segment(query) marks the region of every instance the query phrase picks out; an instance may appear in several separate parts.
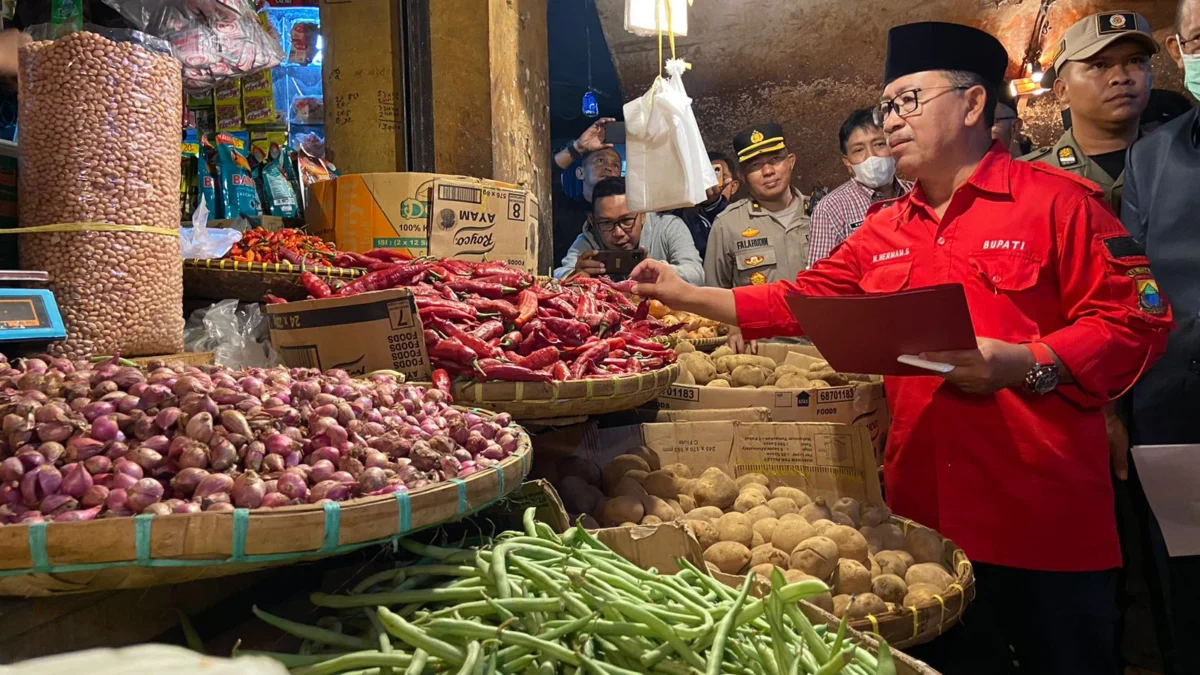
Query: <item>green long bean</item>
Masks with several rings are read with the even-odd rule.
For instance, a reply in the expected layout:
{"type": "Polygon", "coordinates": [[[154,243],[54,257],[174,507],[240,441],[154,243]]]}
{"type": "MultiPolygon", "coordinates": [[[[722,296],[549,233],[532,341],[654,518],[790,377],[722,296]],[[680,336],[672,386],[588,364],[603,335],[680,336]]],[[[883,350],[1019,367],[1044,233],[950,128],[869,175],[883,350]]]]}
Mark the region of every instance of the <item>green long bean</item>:
{"type": "Polygon", "coordinates": [[[706,675],[720,675],[721,662],[727,639],[734,626],[738,623],[737,619],[754,582],[755,574],[750,572],[747,576],[740,593],[718,626],[708,657],[706,675]]]}
{"type": "Polygon", "coordinates": [[[258,618],[268,624],[295,636],[336,647],[354,650],[370,649],[372,645],[366,640],[360,637],[352,636],[327,629],[291,621],[271,614],[253,606],[252,613],[258,618]]]}

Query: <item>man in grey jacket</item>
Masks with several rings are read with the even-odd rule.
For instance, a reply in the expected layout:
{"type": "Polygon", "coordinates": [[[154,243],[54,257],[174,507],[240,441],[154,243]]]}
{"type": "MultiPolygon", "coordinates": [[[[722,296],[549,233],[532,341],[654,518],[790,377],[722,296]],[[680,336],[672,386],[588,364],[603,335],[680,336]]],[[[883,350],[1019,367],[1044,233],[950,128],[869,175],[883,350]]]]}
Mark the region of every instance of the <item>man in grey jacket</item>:
{"type": "Polygon", "coordinates": [[[670,264],[681,277],[690,283],[701,284],[704,279],[703,265],[687,225],[679,217],[654,213],[630,213],[627,207],[625,178],[610,177],[602,180],[594,187],[592,198],[592,212],[584,229],[571,246],[561,264],[554,272],[555,278],[561,278],[574,271],[591,276],[600,276],[606,273],[604,265],[596,256],[600,250],[630,250],[643,249],[647,257],[670,264]]]}

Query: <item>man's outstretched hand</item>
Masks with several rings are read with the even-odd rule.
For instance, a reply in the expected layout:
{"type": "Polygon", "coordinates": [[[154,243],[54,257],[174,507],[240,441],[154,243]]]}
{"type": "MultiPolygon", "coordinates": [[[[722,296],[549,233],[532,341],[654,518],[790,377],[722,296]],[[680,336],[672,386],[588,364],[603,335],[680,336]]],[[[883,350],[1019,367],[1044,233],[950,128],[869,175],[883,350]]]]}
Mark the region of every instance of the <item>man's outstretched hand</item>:
{"type": "Polygon", "coordinates": [[[613,145],[605,142],[606,128],[608,123],[614,122],[615,118],[601,118],[597,120],[582,133],[575,142],[575,147],[578,152],[584,154],[602,149],[612,148],[613,145]]]}
{"type": "Polygon", "coordinates": [[[630,278],[637,283],[634,290],[635,295],[658,300],[669,307],[676,308],[683,304],[689,291],[694,290],[693,286],[682,280],[671,265],[657,260],[645,259],[634,268],[630,274],[630,278]]]}

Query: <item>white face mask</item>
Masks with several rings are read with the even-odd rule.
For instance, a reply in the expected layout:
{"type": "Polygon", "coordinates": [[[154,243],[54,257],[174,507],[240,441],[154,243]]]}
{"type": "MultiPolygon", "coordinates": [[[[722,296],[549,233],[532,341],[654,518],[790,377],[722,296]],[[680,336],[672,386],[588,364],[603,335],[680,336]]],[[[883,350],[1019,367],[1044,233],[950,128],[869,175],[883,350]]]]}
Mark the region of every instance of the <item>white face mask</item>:
{"type": "Polygon", "coordinates": [[[879,188],[890,184],[893,180],[895,173],[895,161],[893,157],[881,157],[872,155],[861,163],[850,165],[855,177],[859,183],[872,188],[879,188]]]}

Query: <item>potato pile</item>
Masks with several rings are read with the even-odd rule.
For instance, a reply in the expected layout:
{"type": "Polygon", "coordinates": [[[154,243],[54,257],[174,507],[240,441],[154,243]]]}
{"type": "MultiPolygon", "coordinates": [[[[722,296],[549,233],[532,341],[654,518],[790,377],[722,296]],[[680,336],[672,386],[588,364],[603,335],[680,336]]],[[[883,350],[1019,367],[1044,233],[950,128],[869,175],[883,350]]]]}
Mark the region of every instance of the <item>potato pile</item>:
{"type": "Polygon", "coordinates": [[[666,325],[676,327],[675,336],[684,339],[699,339],[719,337],[727,333],[728,328],[719,322],[687,312],[679,311],[674,311],[657,300],[649,300],[649,311],[650,315],[661,320],[666,325]]]}
{"type": "Polygon", "coordinates": [[[691,343],[681,342],[675,347],[679,361],[683,366],[681,373],[675,384],[699,385],[713,387],[756,389],[807,389],[846,385],[853,381],[865,381],[866,377],[837,373],[831,368],[827,361],[798,353],[789,353],[787,361],[781,365],[769,357],[745,354],[737,355],[727,346],[718,347],[711,355],[697,352],[691,343]]]}
{"type": "MultiPolygon", "coordinates": [[[[778,485],[762,474],[750,473],[735,479],[718,468],[709,468],[696,477],[686,464],[659,465],[658,457],[645,448],[616,457],[600,471],[606,499],[591,503],[598,522],[607,527],[657,524],[682,519],[693,528],[710,566],[727,574],[743,575],[750,569],[768,581],[773,568],[780,568],[789,583],[812,577],[827,582],[833,591],[812,602],[840,617],[848,613],[851,619],[882,615],[900,606],[922,606],[944,592],[955,579],[942,564],[943,541],[934,531],[914,526],[906,533],[892,521],[887,506],[862,504],[847,497],[828,504],[822,496],[814,499],[798,488],[778,485]]],[[[564,485],[564,500],[580,489],[587,499],[596,499],[585,485],[564,485]]]]}

